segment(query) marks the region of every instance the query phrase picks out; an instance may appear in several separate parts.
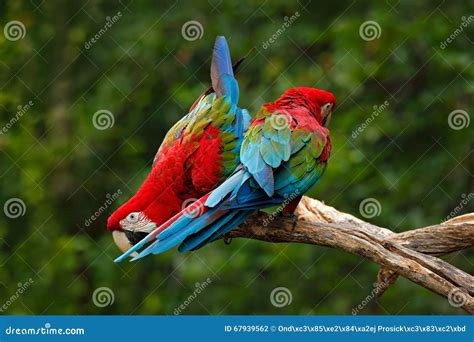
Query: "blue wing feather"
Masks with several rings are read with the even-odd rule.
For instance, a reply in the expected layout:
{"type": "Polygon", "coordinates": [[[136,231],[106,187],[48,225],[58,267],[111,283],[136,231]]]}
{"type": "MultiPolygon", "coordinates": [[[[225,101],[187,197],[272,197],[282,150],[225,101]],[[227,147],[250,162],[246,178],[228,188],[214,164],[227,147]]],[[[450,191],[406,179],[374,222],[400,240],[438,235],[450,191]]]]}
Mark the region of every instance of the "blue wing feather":
{"type": "Polygon", "coordinates": [[[203,228],[214,222],[226,213],[226,211],[211,209],[211,210],[192,220],[188,225],[184,226],[172,224],[170,227],[157,236],[159,238],[137,256],[131,260],[134,261],[143,257],[151,253],[158,254],[168,250],[184,240],[189,236],[197,232],[203,228]],[[168,232],[164,238],[163,235],[164,232],[168,232]],[[173,233],[168,233],[169,228],[173,233]]]}
{"type": "Polygon", "coordinates": [[[197,233],[186,238],[179,247],[179,251],[182,252],[193,250],[193,249],[202,244],[209,239],[209,237],[226,224],[237,215],[239,214],[239,211],[233,211],[222,217],[210,226],[197,233]]]}
{"type": "MultiPolygon", "coordinates": [[[[236,228],[246,220],[254,211],[255,210],[242,210],[239,215],[235,216],[228,224],[221,229],[212,234],[206,242],[211,242],[215,240],[221,236],[231,231],[236,228]]],[[[196,249],[202,247],[202,245],[201,245],[196,248],[196,249]]]]}
{"type": "Polygon", "coordinates": [[[218,36],[215,42],[211,67],[211,74],[212,86],[218,97],[227,96],[229,99],[232,106],[236,106],[238,101],[239,93],[238,84],[234,77],[229,49],[226,39],[222,36],[218,36]]]}
{"type": "Polygon", "coordinates": [[[214,207],[222,201],[224,197],[231,193],[234,189],[245,182],[251,175],[244,171],[246,170],[240,169],[224,182],[217,188],[212,191],[208,199],[206,200],[205,205],[209,207],[214,207]]]}

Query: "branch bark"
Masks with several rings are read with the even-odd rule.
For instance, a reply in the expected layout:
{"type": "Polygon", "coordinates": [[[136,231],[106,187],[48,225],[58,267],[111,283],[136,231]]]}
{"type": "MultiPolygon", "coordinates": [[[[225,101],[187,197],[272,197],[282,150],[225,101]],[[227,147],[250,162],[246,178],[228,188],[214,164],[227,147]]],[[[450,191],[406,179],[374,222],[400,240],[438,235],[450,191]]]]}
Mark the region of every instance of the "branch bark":
{"type": "Polygon", "coordinates": [[[474,277],[467,273],[442,260],[437,257],[474,246],[474,214],[463,215],[437,225],[412,230],[398,234],[388,229],[371,224],[346,213],[341,212],[314,199],[303,197],[295,212],[296,220],[282,216],[274,217],[261,212],[254,214],[249,220],[226,236],[234,238],[247,238],[276,243],[285,242],[312,244],[335,248],[364,257],[380,265],[381,269],[377,275],[376,292],[379,296],[396,281],[398,274],[421,286],[447,298],[452,306],[459,307],[474,315],[474,277]]]}

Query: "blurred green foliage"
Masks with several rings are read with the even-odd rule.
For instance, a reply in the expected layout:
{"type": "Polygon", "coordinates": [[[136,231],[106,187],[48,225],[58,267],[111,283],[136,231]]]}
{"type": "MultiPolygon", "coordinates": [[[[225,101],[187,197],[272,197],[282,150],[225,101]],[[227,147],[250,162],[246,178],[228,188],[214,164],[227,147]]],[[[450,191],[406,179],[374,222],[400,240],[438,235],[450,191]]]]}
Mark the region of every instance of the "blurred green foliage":
{"type": "MultiPolygon", "coordinates": [[[[391,1],[336,2],[296,1],[126,1],[17,1],[0,1],[0,18],[3,29],[12,19],[22,22],[26,29],[24,38],[13,41],[0,34],[0,114],[2,127],[14,117],[19,105],[35,104],[0,137],[0,172],[2,181],[0,204],[11,198],[21,198],[27,207],[24,215],[13,220],[0,214],[0,305],[17,292],[17,284],[33,279],[34,283],[1,313],[12,314],[170,314],[193,293],[196,284],[210,278],[213,282],[184,309],[182,314],[348,314],[369,294],[377,272],[377,266],[356,256],[317,246],[274,244],[235,239],[229,247],[218,241],[194,253],[183,254],[173,251],[132,264],[111,262],[119,253],[105,229],[106,215],[132,195],[144,179],[163,136],[209,84],[210,58],[215,35],[226,35],[235,59],[250,53],[239,74],[242,106],[255,113],[262,104],[275,99],[290,86],[314,86],[332,91],[339,101],[330,126],[334,152],[327,171],[314,196],[339,209],[360,216],[359,205],[364,198],[376,198],[381,204],[381,214],[369,220],[398,232],[440,222],[462,201],[462,195],[474,192],[473,125],[456,131],[448,125],[448,113],[462,109],[472,116],[474,87],[473,48],[473,22],[443,49],[441,45],[473,12],[473,2],[391,1]],[[283,286],[292,292],[292,304],[279,309],[269,302],[272,289],[283,286]],[[102,109],[112,111],[116,123],[110,129],[98,130],[92,124],[93,114],[102,109]],[[114,304],[101,308],[91,301],[94,290],[105,286],[114,291],[114,304]],[[184,39],[181,30],[184,23],[196,19],[203,27],[202,38],[192,41],[184,39]],[[368,20],[378,22],[380,37],[369,42],[361,38],[358,28],[368,20]],[[119,188],[123,195],[88,227],[85,223],[119,188]],[[122,15],[95,43],[85,46],[118,11],[122,15]],[[299,17],[280,34],[276,33],[296,11],[299,17]],[[352,133],[372,116],[372,120],[357,137],[352,133]],[[388,101],[387,108],[374,117],[374,107],[388,101]],[[278,37],[264,49],[264,45],[275,33],[278,37]]],[[[444,299],[401,278],[380,300],[371,302],[360,314],[461,314],[444,299]]],[[[468,272],[473,273],[473,250],[448,255],[444,259],[468,272]]],[[[461,210],[472,211],[474,200],[461,210]]]]}

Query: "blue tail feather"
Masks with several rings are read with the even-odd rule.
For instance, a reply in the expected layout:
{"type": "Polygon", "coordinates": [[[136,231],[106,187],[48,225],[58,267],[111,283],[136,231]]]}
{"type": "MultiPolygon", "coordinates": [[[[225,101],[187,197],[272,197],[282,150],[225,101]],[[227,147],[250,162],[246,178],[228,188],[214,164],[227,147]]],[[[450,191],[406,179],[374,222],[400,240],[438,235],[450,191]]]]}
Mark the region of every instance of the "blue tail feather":
{"type": "Polygon", "coordinates": [[[232,218],[227,224],[211,234],[208,238],[198,245],[195,246],[192,250],[196,250],[211,242],[216,240],[221,236],[235,229],[247,219],[255,210],[242,210],[237,212],[237,215],[232,218]]]}
{"type": "Polygon", "coordinates": [[[212,86],[218,97],[224,96],[228,97],[232,106],[237,105],[239,94],[238,84],[234,77],[233,68],[229,50],[226,39],[222,36],[218,36],[215,42],[212,62],[211,67],[211,74],[212,86]]]}
{"type": "Polygon", "coordinates": [[[183,252],[192,250],[199,245],[208,240],[211,235],[225,225],[239,213],[238,211],[232,211],[234,212],[229,212],[218,220],[208,227],[187,238],[183,242],[180,246],[179,249],[180,252],[183,252]]]}
{"type": "MultiPolygon", "coordinates": [[[[131,260],[134,261],[143,257],[151,253],[158,254],[166,251],[183,241],[189,236],[199,231],[210,224],[217,220],[226,213],[226,211],[218,210],[214,209],[205,213],[197,218],[193,219],[186,227],[179,227],[182,229],[174,229],[175,233],[171,235],[168,234],[166,238],[159,238],[163,233],[159,234],[157,240],[144,250],[137,256],[131,260]]],[[[164,231],[165,232],[171,228],[175,228],[173,223],[169,228],[164,231]]]]}
{"type": "Polygon", "coordinates": [[[172,224],[157,236],[157,239],[164,240],[176,234],[177,234],[183,230],[189,231],[191,227],[194,227],[202,223],[208,222],[213,222],[214,217],[220,214],[216,209],[211,209],[198,217],[194,217],[190,215],[188,216],[185,214],[175,222],[172,224]]]}
{"type": "Polygon", "coordinates": [[[206,242],[194,249],[198,249],[200,248],[206,244],[216,240],[217,239],[221,236],[235,229],[236,228],[246,220],[254,211],[255,210],[243,210],[239,216],[240,217],[235,217],[225,228],[216,232],[212,235],[210,237],[206,242]]]}
{"type": "Polygon", "coordinates": [[[205,205],[208,207],[214,207],[218,204],[230,193],[243,184],[244,181],[250,177],[250,174],[241,169],[235,173],[218,187],[212,191],[208,199],[206,200],[205,205]]]}

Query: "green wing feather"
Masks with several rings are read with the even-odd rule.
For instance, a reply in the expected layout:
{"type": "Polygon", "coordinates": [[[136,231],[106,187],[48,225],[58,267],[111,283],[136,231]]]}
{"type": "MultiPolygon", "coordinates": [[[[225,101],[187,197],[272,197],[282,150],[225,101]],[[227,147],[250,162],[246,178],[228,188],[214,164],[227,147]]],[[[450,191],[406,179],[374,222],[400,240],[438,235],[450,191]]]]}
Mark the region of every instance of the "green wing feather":
{"type": "Polygon", "coordinates": [[[323,174],[326,167],[326,162],[321,161],[319,157],[328,141],[327,133],[322,130],[316,130],[310,132],[295,128],[292,132],[292,148],[293,154],[288,162],[282,166],[275,175],[275,191],[281,195],[289,195],[297,189],[300,193],[304,193],[314,186],[319,180],[323,174]]]}
{"type": "Polygon", "coordinates": [[[323,128],[317,130],[309,131],[299,127],[297,123],[289,115],[271,113],[264,108],[256,115],[253,125],[248,129],[242,145],[241,158],[242,163],[253,176],[258,185],[271,197],[275,191],[281,195],[287,195],[298,189],[303,193],[315,184],[322,175],[326,166],[319,158],[327,142],[327,131],[323,128]],[[282,120],[287,120],[286,125],[282,120]]]}
{"type": "MultiPolygon", "coordinates": [[[[189,147],[187,153],[190,158],[200,145],[195,142],[199,142],[206,129],[211,125],[219,129],[219,136],[221,140],[222,154],[222,178],[226,178],[232,173],[239,162],[240,142],[241,138],[236,130],[235,123],[236,125],[237,115],[236,111],[242,109],[236,108],[231,109],[231,105],[226,96],[217,98],[214,92],[201,98],[193,110],[176,123],[168,132],[163,141],[155,157],[154,164],[165,148],[169,148],[177,141],[189,147]]],[[[241,115],[249,115],[245,113],[241,115]]]]}

